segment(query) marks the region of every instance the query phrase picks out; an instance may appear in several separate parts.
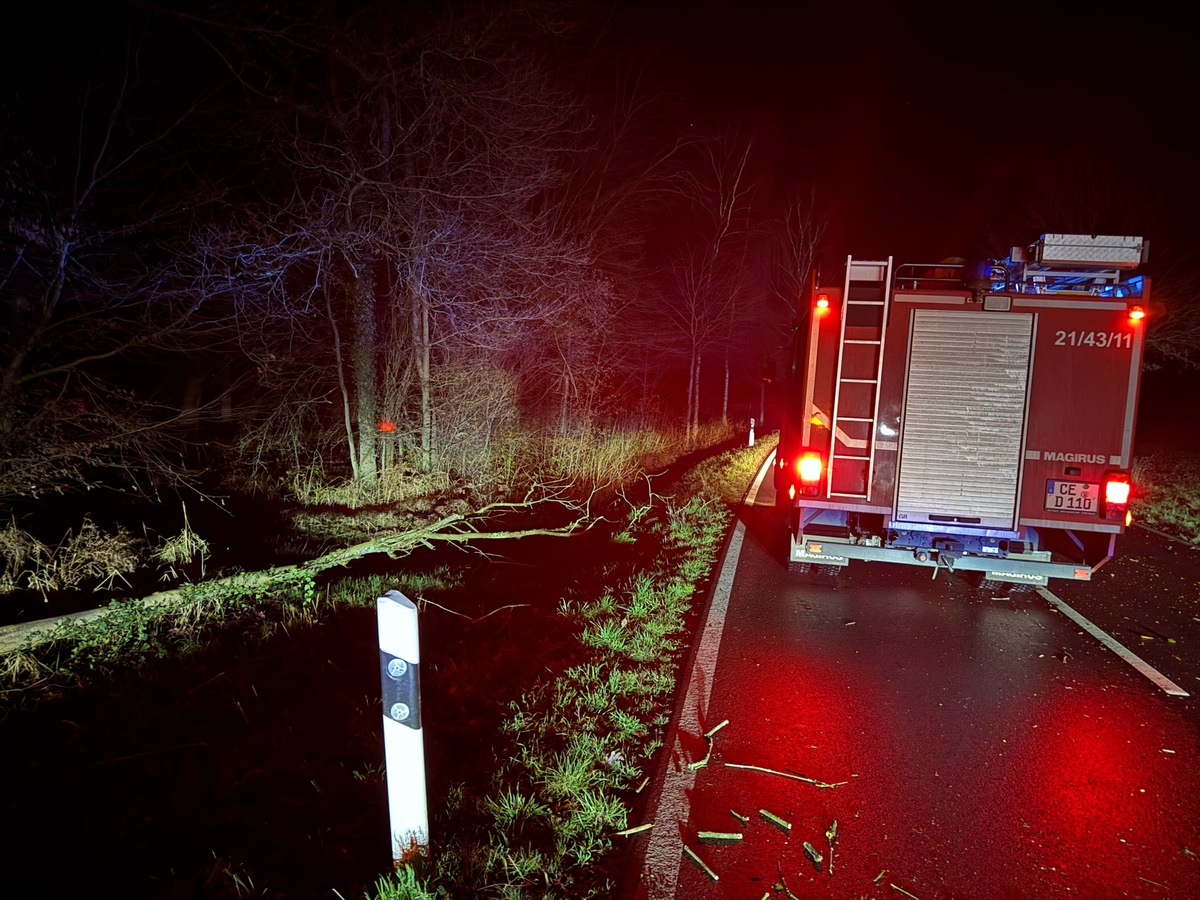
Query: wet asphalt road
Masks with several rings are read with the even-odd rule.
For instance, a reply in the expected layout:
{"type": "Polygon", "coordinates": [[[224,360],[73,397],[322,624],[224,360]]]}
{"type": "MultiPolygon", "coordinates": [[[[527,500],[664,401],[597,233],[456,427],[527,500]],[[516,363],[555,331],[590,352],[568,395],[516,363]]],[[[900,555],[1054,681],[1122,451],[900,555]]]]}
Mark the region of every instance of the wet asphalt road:
{"type": "Polygon", "coordinates": [[[1191,696],[1171,696],[1037,594],[1002,597],[979,593],[957,576],[914,567],[853,564],[835,580],[787,574],[770,484],[763,484],[755,507],[744,512],[739,564],[718,584],[667,756],[652,786],[653,829],[629,839],[640,844],[623,895],[638,898],[872,897],[877,898],[1200,898],[1200,586],[1200,552],[1136,528],[1118,545],[1118,556],[1089,584],[1050,586],[1053,592],[1191,696]],[[727,720],[712,738],[709,764],[690,768],[709,748],[704,734],[727,720]],[[721,842],[704,841],[702,830],[741,836],[721,842]],[[832,861],[827,831],[837,821],[832,861]]]}

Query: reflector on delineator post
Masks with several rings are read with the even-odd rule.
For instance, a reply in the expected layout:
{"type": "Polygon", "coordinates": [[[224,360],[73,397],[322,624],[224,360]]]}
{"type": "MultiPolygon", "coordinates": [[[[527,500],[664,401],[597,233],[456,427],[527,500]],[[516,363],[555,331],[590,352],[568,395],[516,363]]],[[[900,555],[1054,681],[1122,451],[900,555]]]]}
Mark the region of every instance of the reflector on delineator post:
{"type": "Polygon", "coordinates": [[[377,599],[377,611],[383,708],[383,728],[389,811],[394,867],[409,865],[429,855],[428,815],[419,689],[419,637],[416,605],[399,591],[391,590],[377,599]]]}

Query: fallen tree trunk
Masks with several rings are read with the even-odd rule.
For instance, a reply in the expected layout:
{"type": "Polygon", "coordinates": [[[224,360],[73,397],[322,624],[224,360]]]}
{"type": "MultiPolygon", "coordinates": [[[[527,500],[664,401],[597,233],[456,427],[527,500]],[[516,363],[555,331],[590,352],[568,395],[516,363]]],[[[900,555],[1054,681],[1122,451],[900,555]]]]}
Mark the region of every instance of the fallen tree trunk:
{"type": "MultiPolygon", "coordinates": [[[[401,558],[420,548],[430,548],[439,543],[468,543],[489,540],[509,540],[536,536],[567,537],[588,529],[598,521],[590,512],[590,505],[551,497],[491,503],[471,513],[452,515],[419,528],[383,534],[350,546],[333,550],[306,562],[229,576],[160,592],[127,603],[139,603],[146,608],[181,606],[199,599],[219,598],[223,594],[265,594],[274,589],[311,581],[324,572],[375,554],[385,554],[392,559],[401,558]],[[575,518],[561,525],[490,531],[479,530],[491,516],[548,504],[556,504],[577,514],[575,518]]],[[[55,630],[65,623],[85,622],[105,616],[113,607],[104,607],[66,615],[0,627],[0,656],[53,639],[55,630]]]]}

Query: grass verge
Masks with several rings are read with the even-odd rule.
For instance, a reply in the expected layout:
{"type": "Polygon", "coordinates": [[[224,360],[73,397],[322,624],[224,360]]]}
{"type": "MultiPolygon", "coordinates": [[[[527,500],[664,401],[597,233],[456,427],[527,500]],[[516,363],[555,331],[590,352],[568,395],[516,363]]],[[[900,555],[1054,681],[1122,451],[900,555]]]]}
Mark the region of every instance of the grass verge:
{"type": "Polygon", "coordinates": [[[700,611],[701,587],[714,566],[734,510],[774,441],[728,453],[702,463],[677,483],[671,496],[653,496],[647,506],[632,509],[621,540],[652,545],[651,564],[595,597],[562,599],[558,613],[573,622],[586,660],[540,682],[511,704],[494,756],[499,762],[489,790],[474,809],[461,809],[439,842],[441,848],[423,872],[405,871],[376,883],[376,900],[443,900],[464,896],[496,898],[612,897],[612,875],[603,864],[618,832],[628,827],[628,814],[662,744],[692,617],[700,611]]]}
{"type": "MultiPolygon", "coordinates": [[[[436,858],[422,871],[406,871],[379,879],[374,895],[383,898],[611,896],[608,869],[615,833],[624,828],[664,734],[691,623],[736,505],[770,445],[766,443],[711,459],[675,482],[671,494],[657,493],[629,508],[617,538],[638,548],[640,564],[617,575],[597,595],[563,596],[556,612],[575,631],[579,647],[570,660],[511,703],[503,728],[494,734],[494,778],[468,793],[452,784],[446,797],[431,798],[448,823],[438,829],[436,858]]],[[[314,624],[339,608],[369,604],[388,588],[398,587],[415,600],[454,579],[443,573],[344,578],[324,584],[306,576],[255,580],[217,592],[201,584],[182,590],[180,602],[151,607],[138,602],[116,604],[104,618],[64,625],[49,640],[5,656],[0,685],[0,707],[13,708],[68,690],[74,685],[201,650],[231,631],[251,639],[314,624]]],[[[382,774],[368,766],[354,778],[380,780],[382,774]]]]}
{"type": "Polygon", "coordinates": [[[1166,532],[1194,545],[1200,546],[1200,453],[1180,451],[1152,451],[1136,457],[1131,477],[1134,485],[1134,492],[1131,511],[1135,522],[1166,532]]]}

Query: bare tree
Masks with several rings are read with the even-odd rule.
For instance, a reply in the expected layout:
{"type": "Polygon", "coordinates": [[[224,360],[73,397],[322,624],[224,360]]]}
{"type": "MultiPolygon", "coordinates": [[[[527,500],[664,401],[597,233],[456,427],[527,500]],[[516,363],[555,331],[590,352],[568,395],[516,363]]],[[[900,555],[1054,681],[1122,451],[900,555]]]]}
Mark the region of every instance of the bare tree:
{"type": "Polygon", "coordinates": [[[1146,339],[1150,366],[1174,365],[1189,368],[1200,368],[1200,259],[1190,247],[1182,256],[1167,260],[1167,264],[1155,269],[1146,339]]]}
{"type": "Polygon", "coordinates": [[[233,26],[210,15],[203,26],[265,42],[274,58],[291,66],[287,91],[281,90],[276,69],[258,72],[229,61],[257,96],[270,94],[275,112],[266,146],[283,160],[280,169],[289,187],[260,206],[259,226],[230,240],[243,245],[257,272],[292,272],[292,278],[259,278],[259,287],[275,294],[279,310],[295,308],[298,279],[308,284],[311,297],[323,297],[331,331],[355,476],[369,482],[377,471],[376,430],[382,410],[390,428],[396,418],[410,424],[418,464],[428,470],[437,463],[439,386],[461,385],[460,378],[439,378],[439,370],[462,371],[464,359],[476,372],[489,353],[496,363],[537,324],[553,317],[578,292],[569,286],[587,269],[580,243],[557,229],[549,192],[563,177],[565,158],[581,128],[574,105],[535,58],[539,23],[524,7],[449,7],[430,20],[398,21],[393,6],[378,5],[336,22],[236,19],[233,26]],[[313,73],[320,73],[320,90],[305,92],[313,73]]]}
{"type": "MultiPolygon", "coordinates": [[[[174,354],[229,339],[230,309],[197,289],[197,269],[192,249],[206,210],[221,199],[220,193],[179,168],[180,151],[198,114],[194,101],[163,111],[135,30],[116,70],[95,72],[78,96],[43,97],[31,88],[8,99],[0,129],[3,170],[0,180],[0,292],[6,309],[0,340],[0,495],[10,499],[94,484],[116,469],[125,483],[152,474],[181,478],[179,442],[185,423],[172,382],[174,354]],[[38,129],[22,129],[23,115],[37,116],[38,129]]],[[[24,84],[36,84],[37,78],[26,72],[24,84]]]]}
{"type": "Polygon", "coordinates": [[[589,127],[576,137],[567,169],[546,207],[554,233],[569,237],[584,255],[580,266],[563,271],[562,288],[570,295],[521,352],[522,369],[533,382],[523,394],[537,397],[548,419],[555,418],[559,432],[587,428],[596,418],[628,420],[636,405],[641,421],[657,421],[658,410],[648,384],[655,373],[655,345],[661,343],[634,310],[647,278],[645,248],[665,208],[671,207],[691,184],[684,162],[687,151],[701,142],[690,133],[664,143],[662,135],[671,131],[676,110],[671,96],[663,90],[666,74],[654,71],[642,53],[630,58],[621,47],[608,49],[590,28],[581,30],[579,42],[565,45],[557,63],[582,96],[589,127]]]}
{"type": "Polygon", "coordinates": [[[732,322],[736,319],[737,295],[745,287],[745,253],[750,231],[750,199],[753,187],[746,172],[753,141],[726,137],[700,147],[700,163],[694,171],[689,199],[697,224],[694,230],[681,236],[679,248],[665,272],[657,317],[661,320],[668,348],[679,347],[685,355],[687,368],[686,428],[690,438],[700,424],[700,395],[702,367],[705,355],[718,349],[733,334],[732,322]]]}
{"type": "Polygon", "coordinates": [[[780,337],[786,336],[788,328],[807,312],[802,305],[807,297],[818,255],[828,231],[828,219],[819,211],[815,191],[811,191],[806,195],[794,197],[785,209],[782,221],[775,230],[777,254],[770,281],[772,293],[787,314],[779,316],[780,337]]]}

